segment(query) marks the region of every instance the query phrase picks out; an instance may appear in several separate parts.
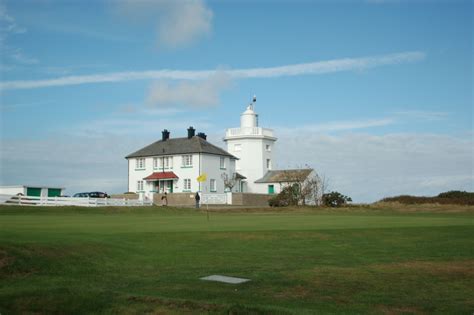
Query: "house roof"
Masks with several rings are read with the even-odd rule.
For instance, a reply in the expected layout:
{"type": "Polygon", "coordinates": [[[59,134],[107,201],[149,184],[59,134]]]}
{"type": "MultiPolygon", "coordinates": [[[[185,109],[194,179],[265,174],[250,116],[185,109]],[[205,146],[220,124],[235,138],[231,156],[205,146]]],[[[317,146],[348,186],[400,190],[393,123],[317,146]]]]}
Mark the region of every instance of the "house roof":
{"type": "Polygon", "coordinates": [[[142,179],[145,180],[151,180],[168,179],[176,179],[179,177],[173,172],[155,172],[150,175],[142,179]]]}
{"type": "Polygon", "coordinates": [[[273,170],[269,171],[261,178],[255,181],[255,183],[269,183],[290,182],[295,182],[299,180],[305,180],[309,176],[313,169],[294,169],[292,170],[273,170]]]}
{"type": "Polygon", "coordinates": [[[125,159],[138,157],[157,156],[182,154],[197,153],[204,153],[223,156],[227,156],[234,159],[238,159],[221,148],[218,147],[197,136],[193,136],[192,138],[171,138],[164,141],[162,140],[157,141],[137,151],[126,156],[125,159]]]}
{"type": "Polygon", "coordinates": [[[247,177],[246,177],[241,174],[237,172],[235,173],[236,175],[236,179],[247,179],[247,177]]]}

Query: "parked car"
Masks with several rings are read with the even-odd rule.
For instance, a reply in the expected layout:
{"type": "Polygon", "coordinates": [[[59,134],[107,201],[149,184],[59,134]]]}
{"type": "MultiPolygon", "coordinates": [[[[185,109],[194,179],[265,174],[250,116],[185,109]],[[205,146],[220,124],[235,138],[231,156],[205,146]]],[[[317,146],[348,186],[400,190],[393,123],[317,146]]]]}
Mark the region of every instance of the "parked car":
{"type": "Polygon", "coordinates": [[[89,197],[89,193],[84,192],[86,193],[77,193],[73,195],[73,197],[78,198],[84,198],[89,197]]]}
{"type": "Polygon", "coordinates": [[[72,197],[87,198],[87,197],[94,198],[110,198],[110,196],[103,192],[99,192],[95,191],[97,192],[89,192],[77,193],[72,197]]]}
{"type": "Polygon", "coordinates": [[[108,193],[100,192],[90,192],[89,195],[89,197],[94,198],[108,198],[110,197],[106,194],[108,193]]]}

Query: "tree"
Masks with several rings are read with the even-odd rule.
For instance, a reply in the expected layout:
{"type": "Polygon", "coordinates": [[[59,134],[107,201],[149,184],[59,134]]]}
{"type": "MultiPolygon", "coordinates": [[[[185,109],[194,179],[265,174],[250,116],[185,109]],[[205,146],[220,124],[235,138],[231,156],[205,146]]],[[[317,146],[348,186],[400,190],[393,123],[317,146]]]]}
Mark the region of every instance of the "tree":
{"type": "Polygon", "coordinates": [[[348,202],[352,202],[351,198],[340,193],[335,191],[322,195],[322,201],[325,206],[334,207],[338,207],[347,204],[348,202]]]}
{"type": "Polygon", "coordinates": [[[221,176],[222,180],[223,178],[225,188],[229,190],[227,191],[232,191],[233,187],[238,183],[237,174],[238,173],[233,173],[232,176],[228,176],[230,175],[226,173],[222,173],[221,176]]]}

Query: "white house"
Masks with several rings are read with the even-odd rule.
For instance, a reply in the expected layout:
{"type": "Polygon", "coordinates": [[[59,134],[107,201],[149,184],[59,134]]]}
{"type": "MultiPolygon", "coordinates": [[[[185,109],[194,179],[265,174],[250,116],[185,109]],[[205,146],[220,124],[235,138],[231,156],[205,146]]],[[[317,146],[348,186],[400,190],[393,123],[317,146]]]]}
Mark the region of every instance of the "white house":
{"type": "Polygon", "coordinates": [[[149,195],[154,192],[163,193],[189,192],[224,193],[225,189],[223,173],[230,177],[235,173],[235,162],[237,158],[224,150],[208,142],[204,133],[195,134],[195,129],[191,126],[188,130],[188,136],[184,138],[170,138],[170,132],[165,129],[162,133],[162,139],[126,156],[128,163],[128,191],[149,195]],[[203,175],[207,178],[201,182],[197,178],[203,175]]]}
{"type": "Polygon", "coordinates": [[[271,194],[279,193],[283,187],[295,181],[295,178],[302,177],[307,178],[313,171],[312,169],[290,170],[273,170],[275,141],[277,141],[272,129],[263,128],[258,126],[258,115],[254,110],[256,98],[254,95],[253,101],[241,115],[239,128],[231,128],[226,130],[224,140],[227,145],[227,151],[234,156],[238,158],[236,161],[236,171],[246,177],[246,181],[241,181],[240,191],[252,193],[271,194]]]}
{"type": "Polygon", "coordinates": [[[11,186],[0,186],[0,194],[10,195],[14,195],[21,194],[25,196],[40,197],[58,197],[62,195],[65,189],[66,188],[50,187],[39,185],[15,185],[11,186]]]}

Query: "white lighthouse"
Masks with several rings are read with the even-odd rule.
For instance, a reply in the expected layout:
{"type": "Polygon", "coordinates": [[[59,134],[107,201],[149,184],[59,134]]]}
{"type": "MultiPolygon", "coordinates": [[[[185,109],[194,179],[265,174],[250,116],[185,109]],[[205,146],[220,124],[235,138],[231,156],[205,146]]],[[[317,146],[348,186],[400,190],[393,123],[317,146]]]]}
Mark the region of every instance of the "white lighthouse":
{"type": "Polygon", "coordinates": [[[242,183],[242,186],[239,190],[243,192],[256,193],[268,193],[266,186],[254,182],[262,178],[268,171],[272,169],[274,145],[277,138],[273,136],[273,130],[264,128],[258,126],[258,115],[254,109],[256,101],[255,95],[252,101],[241,115],[240,127],[227,129],[224,139],[227,145],[227,151],[231,154],[240,159],[236,161],[236,172],[246,177],[246,181],[242,183]]]}

